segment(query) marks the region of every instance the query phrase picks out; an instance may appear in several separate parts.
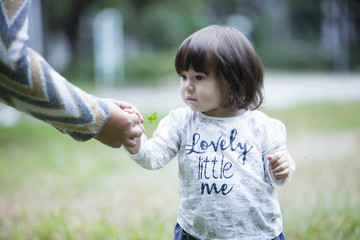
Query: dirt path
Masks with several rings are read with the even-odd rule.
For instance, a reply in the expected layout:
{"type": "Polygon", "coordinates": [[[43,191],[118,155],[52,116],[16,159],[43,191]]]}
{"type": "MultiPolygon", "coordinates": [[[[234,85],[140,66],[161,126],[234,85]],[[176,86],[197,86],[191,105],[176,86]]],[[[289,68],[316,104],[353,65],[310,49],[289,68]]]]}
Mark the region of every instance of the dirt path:
{"type": "MultiPolygon", "coordinates": [[[[356,99],[360,99],[360,73],[347,74],[319,73],[265,73],[265,93],[266,97],[264,107],[277,108],[289,107],[300,103],[307,102],[336,101],[346,101],[356,99]]],[[[171,109],[185,106],[179,94],[178,81],[174,75],[167,83],[161,86],[153,87],[130,87],[111,89],[101,89],[94,94],[98,95],[118,99],[132,103],[142,111],[147,111],[150,113],[155,111],[166,114],[171,109]]]]}

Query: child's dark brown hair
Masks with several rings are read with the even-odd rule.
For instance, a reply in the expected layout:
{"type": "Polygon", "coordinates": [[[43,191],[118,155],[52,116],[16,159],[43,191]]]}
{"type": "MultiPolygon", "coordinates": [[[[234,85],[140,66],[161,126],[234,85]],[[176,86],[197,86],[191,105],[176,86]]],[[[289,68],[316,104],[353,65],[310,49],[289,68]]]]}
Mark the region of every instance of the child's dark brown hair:
{"type": "Polygon", "coordinates": [[[243,34],[237,30],[231,27],[216,25],[211,25],[196,32],[183,41],[176,55],[175,62],[175,67],[178,74],[187,71],[192,67],[194,71],[204,73],[209,76],[213,77],[219,81],[223,107],[229,107],[243,109],[255,109],[259,108],[263,101],[263,96],[262,92],[263,84],[263,69],[262,64],[251,44],[243,34]]]}

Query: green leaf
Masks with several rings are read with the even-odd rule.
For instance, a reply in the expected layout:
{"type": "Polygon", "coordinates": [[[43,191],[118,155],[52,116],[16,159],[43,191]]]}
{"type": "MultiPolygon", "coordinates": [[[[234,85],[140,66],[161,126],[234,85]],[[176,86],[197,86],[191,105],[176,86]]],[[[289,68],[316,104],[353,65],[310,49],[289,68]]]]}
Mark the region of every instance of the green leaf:
{"type": "Polygon", "coordinates": [[[157,112],[154,113],[148,117],[148,119],[150,122],[151,123],[155,120],[157,119],[157,112]]]}

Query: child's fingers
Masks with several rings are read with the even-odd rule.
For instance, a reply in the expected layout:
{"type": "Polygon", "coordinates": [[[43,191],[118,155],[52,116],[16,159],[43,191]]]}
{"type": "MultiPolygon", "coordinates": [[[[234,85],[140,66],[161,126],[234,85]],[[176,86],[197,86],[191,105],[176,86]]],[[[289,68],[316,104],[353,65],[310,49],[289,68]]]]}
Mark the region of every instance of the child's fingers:
{"type": "Polygon", "coordinates": [[[140,112],[136,110],[136,114],[137,114],[139,118],[141,123],[143,123],[145,121],[143,117],[140,113],[140,112]]]}
{"type": "Polygon", "coordinates": [[[268,156],[269,164],[269,166],[272,172],[278,180],[286,178],[290,172],[290,165],[289,156],[281,152],[278,152],[276,153],[268,156]]]}
{"type": "Polygon", "coordinates": [[[274,173],[279,173],[284,171],[290,167],[288,166],[290,166],[288,162],[280,159],[277,163],[277,164],[274,165],[274,168],[271,168],[274,173]]]}
{"type": "Polygon", "coordinates": [[[268,156],[269,164],[272,170],[273,169],[274,169],[279,166],[282,162],[279,162],[283,155],[284,154],[278,153],[276,153],[268,156]]]}
{"type": "Polygon", "coordinates": [[[278,172],[274,173],[275,177],[278,179],[282,179],[287,177],[290,171],[289,168],[286,168],[286,169],[280,172],[278,172]]]}
{"type": "Polygon", "coordinates": [[[138,125],[144,134],[145,130],[145,128],[144,127],[141,123],[138,125]]]}
{"type": "Polygon", "coordinates": [[[281,180],[286,178],[290,172],[290,166],[288,162],[286,161],[284,162],[275,168],[271,170],[276,178],[276,179],[281,180]]]}
{"type": "Polygon", "coordinates": [[[139,112],[137,112],[133,109],[125,109],[122,111],[124,111],[129,114],[130,114],[130,118],[134,124],[139,126],[144,133],[145,131],[145,130],[142,124],[144,122],[142,117],[137,113],[139,112]]]}

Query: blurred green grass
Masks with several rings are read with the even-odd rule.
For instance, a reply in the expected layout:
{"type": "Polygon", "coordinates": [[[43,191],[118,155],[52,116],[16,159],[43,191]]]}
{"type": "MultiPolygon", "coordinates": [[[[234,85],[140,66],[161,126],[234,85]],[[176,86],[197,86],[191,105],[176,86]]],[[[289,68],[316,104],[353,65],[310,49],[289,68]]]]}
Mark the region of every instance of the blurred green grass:
{"type": "Polygon", "coordinates": [[[360,130],[360,103],[356,101],[353,102],[340,102],[336,103],[332,102],[318,103],[319,104],[313,103],[302,104],[292,108],[276,110],[272,109],[268,110],[264,109],[269,115],[279,119],[286,125],[286,127],[290,134],[305,131],[326,132],[331,131],[360,130]]]}
{"type": "MultiPolygon", "coordinates": [[[[141,168],[130,160],[123,149],[113,149],[100,145],[94,139],[84,143],[76,142],[53,128],[36,120],[25,117],[20,123],[10,127],[0,127],[0,239],[148,239],[172,239],[178,205],[177,174],[176,159],[163,169],[158,171],[149,171],[141,168]]],[[[284,217],[284,231],[287,239],[360,239],[360,189],[358,173],[360,169],[360,111],[360,102],[346,102],[302,105],[283,110],[263,109],[270,115],[283,121],[287,127],[290,151],[300,150],[293,156],[297,164],[297,170],[291,182],[287,185],[278,189],[280,202],[284,217]],[[303,158],[302,149],[312,152],[312,147],[319,149],[322,142],[334,141],[339,150],[349,146],[344,155],[336,149],[325,146],[315,158],[303,158]],[[308,145],[298,145],[299,138],[305,138],[308,145]]],[[[151,124],[144,123],[150,137],[159,120],[151,124]]]]}

